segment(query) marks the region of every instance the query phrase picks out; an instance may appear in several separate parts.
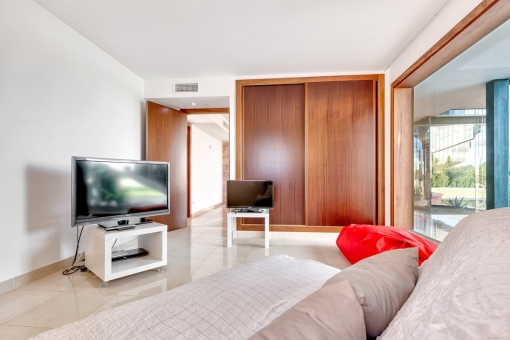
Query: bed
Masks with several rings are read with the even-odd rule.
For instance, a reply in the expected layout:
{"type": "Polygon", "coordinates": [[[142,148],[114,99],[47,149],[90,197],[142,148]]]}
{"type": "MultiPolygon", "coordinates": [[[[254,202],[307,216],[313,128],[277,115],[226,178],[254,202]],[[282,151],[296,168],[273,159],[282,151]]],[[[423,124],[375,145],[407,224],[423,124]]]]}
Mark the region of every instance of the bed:
{"type": "Polygon", "coordinates": [[[331,277],[340,270],[321,263],[309,260],[300,260],[284,255],[276,255],[259,260],[225,271],[216,273],[209,276],[155,296],[136,301],[98,314],[41,334],[36,339],[176,339],[245,339],[269,323],[289,308],[320,288],[331,277]]]}
{"type": "Polygon", "coordinates": [[[38,335],[35,339],[245,339],[257,340],[262,339],[365,339],[382,333],[381,340],[410,339],[510,339],[510,208],[502,208],[473,214],[463,219],[449,234],[430,258],[417,270],[418,252],[416,248],[400,249],[382,253],[363,260],[342,271],[315,261],[296,259],[283,255],[269,257],[209,276],[164,293],[127,304],[38,335]],[[351,332],[350,325],[357,327],[354,336],[331,336],[335,327],[340,331],[351,332]],[[356,302],[347,309],[344,303],[348,300],[356,302]],[[407,261],[393,261],[400,256],[407,261]],[[348,318],[357,314],[358,318],[353,321],[348,318]],[[389,275],[391,267],[395,275],[389,275]],[[361,324],[355,324],[361,317],[361,324]]]}

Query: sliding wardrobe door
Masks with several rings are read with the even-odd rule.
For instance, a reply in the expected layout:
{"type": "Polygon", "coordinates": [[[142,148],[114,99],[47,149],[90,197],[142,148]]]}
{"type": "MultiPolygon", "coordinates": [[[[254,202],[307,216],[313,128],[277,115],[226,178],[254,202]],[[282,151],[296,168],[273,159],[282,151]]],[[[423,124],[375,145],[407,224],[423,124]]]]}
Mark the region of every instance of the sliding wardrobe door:
{"type": "Polygon", "coordinates": [[[353,223],[376,223],[376,112],[376,82],[371,80],[359,80],[354,81],[320,82],[306,84],[306,126],[307,154],[306,167],[306,226],[344,226],[353,223]]]}
{"type": "Polygon", "coordinates": [[[155,221],[168,225],[168,230],[186,228],[187,205],[187,174],[186,170],[187,166],[186,160],[187,146],[187,115],[176,110],[148,101],[147,104],[147,127],[146,156],[147,160],[170,162],[170,214],[160,216],[152,217],[155,221]]]}
{"type": "MultiPolygon", "coordinates": [[[[242,167],[242,179],[249,179],[274,180],[275,207],[270,213],[270,224],[289,225],[304,225],[304,186],[305,182],[304,163],[305,153],[304,116],[304,84],[296,85],[279,85],[245,86],[243,92],[244,103],[242,132],[243,144],[242,167]]],[[[245,224],[260,223],[260,221],[245,219],[245,224]]]]}

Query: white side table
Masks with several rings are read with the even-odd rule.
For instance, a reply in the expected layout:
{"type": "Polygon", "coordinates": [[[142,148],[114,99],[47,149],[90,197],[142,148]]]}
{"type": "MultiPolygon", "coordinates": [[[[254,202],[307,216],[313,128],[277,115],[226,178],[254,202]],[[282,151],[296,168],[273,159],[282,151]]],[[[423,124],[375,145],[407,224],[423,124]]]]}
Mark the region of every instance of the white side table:
{"type": "Polygon", "coordinates": [[[244,218],[242,217],[251,218],[264,218],[265,224],[265,231],[264,235],[265,241],[265,248],[269,248],[269,209],[261,209],[261,212],[242,212],[231,209],[227,214],[227,247],[232,247],[232,238],[237,238],[237,218],[244,218]]]}

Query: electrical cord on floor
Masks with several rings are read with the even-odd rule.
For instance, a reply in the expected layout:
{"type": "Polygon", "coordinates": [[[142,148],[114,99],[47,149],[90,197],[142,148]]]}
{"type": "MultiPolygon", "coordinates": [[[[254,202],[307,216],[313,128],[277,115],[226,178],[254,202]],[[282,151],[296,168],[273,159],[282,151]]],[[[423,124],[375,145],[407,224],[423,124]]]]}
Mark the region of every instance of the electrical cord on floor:
{"type": "Polygon", "coordinates": [[[84,227],[83,225],[80,232],[78,232],[79,227],[77,227],[77,244],[75,253],[72,266],[70,268],[66,269],[63,271],[63,275],[69,275],[73,274],[78,271],[86,267],[84,265],[78,266],[76,266],[76,264],[81,257],[81,253],[79,257],[78,256],[79,245],[84,227]]]}

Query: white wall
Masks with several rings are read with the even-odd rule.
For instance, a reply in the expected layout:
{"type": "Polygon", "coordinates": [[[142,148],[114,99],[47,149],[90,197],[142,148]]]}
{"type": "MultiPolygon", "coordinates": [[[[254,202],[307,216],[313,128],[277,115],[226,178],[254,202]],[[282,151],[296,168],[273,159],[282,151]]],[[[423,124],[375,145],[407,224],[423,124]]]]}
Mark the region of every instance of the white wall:
{"type": "Polygon", "coordinates": [[[0,5],[0,257],[0,282],[55,262],[73,255],[76,244],[76,229],[70,228],[70,169],[71,155],[135,159],[144,157],[144,121],[143,80],[31,0],[1,0],[0,5]]]}
{"type": "Polygon", "coordinates": [[[388,79],[390,84],[405,71],[428,50],[466,16],[470,12],[481,3],[481,0],[449,0],[441,10],[429,23],[421,32],[393,62],[387,67],[388,79]]]}
{"type": "Polygon", "coordinates": [[[193,124],[191,127],[191,214],[221,203],[222,203],[223,164],[222,157],[222,142],[216,139],[193,124]]]}

